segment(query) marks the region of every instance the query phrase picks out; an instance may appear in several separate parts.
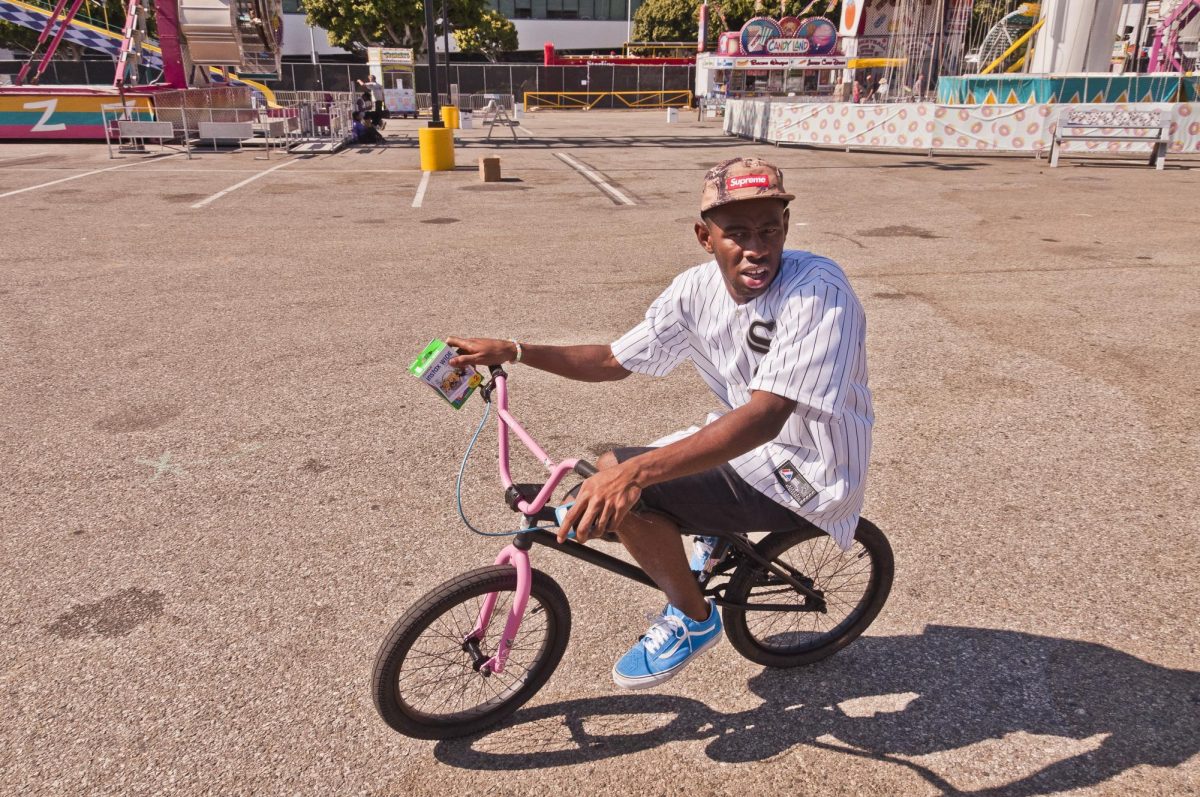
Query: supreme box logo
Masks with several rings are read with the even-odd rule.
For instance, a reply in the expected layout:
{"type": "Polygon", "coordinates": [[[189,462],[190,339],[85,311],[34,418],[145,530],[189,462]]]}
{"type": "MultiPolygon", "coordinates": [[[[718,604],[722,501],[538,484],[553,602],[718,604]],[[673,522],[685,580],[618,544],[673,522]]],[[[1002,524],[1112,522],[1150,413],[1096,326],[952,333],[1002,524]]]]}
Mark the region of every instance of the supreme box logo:
{"type": "Polygon", "coordinates": [[[727,178],[727,189],[732,190],[746,188],[769,188],[770,182],[770,178],[766,175],[747,175],[743,176],[735,176],[727,178]]]}

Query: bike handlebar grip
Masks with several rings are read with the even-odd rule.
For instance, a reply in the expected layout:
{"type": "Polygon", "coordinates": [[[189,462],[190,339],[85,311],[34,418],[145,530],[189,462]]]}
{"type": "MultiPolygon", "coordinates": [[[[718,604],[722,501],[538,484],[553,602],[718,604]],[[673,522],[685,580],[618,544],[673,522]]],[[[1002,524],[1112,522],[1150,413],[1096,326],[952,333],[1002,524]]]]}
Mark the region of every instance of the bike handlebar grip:
{"type": "Polygon", "coordinates": [[[503,366],[499,365],[489,365],[489,370],[490,374],[494,377],[499,373],[504,373],[503,366]]]}
{"type": "MultiPolygon", "coordinates": [[[[597,473],[598,469],[590,463],[585,460],[578,460],[574,467],[574,471],[579,475],[587,478],[597,473]]],[[[641,513],[649,509],[640,498],[630,510],[636,513],[641,513]]]]}

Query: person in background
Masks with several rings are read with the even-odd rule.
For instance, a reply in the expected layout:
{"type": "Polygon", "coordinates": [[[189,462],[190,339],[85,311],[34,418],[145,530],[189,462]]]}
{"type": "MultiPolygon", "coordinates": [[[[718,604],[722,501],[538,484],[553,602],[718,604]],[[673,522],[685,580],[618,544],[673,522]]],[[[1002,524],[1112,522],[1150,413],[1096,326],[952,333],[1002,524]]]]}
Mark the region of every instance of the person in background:
{"type": "Polygon", "coordinates": [[[889,90],[889,84],[886,74],[880,80],[875,92],[875,96],[877,101],[882,103],[887,102],[889,90]]]}
{"type": "Polygon", "coordinates": [[[369,80],[365,82],[360,79],[357,82],[364,91],[369,93],[372,106],[369,111],[372,115],[371,119],[376,127],[382,127],[383,120],[384,96],[384,90],[373,74],[369,76],[369,80]]]}
{"type": "Polygon", "coordinates": [[[865,81],[863,102],[871,102],[875,101],[876,87],[873,74],[868,72],[865,81]]]}
{"type": "Polygon", "coordinates": [[[370,91],[364,91],[356,98],[354,107],[355,111],[361,115],[364,121],[373,111],[374,104],[370,91]]]}
{"type": "Polygon", "coordinates": [[[352,116],[353,143],[373,145],[386,143],[383,136],[375,126],[369,114],[365,115],[355,110],[352,116]]]}
{"type": "Polygon", "coordinates": [[[385,144],[386,140],[380,131],[371,115],[368,115],[364,120],[365,129],[362,143],[371,144],[385,144]]]}
{"type": "Polygon", "coordinates": [[[859,81],[855,79],[852,86],[852,102],[856,104],[861,102],[862,92],[862,87],[859,81]]]}

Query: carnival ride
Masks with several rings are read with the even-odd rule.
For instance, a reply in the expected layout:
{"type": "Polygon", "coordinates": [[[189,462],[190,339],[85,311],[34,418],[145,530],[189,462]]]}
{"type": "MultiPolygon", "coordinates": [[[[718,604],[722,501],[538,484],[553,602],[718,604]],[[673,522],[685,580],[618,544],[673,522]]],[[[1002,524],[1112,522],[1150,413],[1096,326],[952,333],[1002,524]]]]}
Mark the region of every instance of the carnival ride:
{"type": "MultiPolygon", "coordinates": [[[[1164,153],[1200,153],[1200,87],[1200,75],[1195,74],[1200,48],[1200,0],[1166,0],[1157,8],[1121,0],[1056,0],[996,2],[974,15],[971,0],[844,0],[835,57],[844,59],[845,68],[830,92],[809,96],[791,90],[786,81],[758,82],[727,109],[726,132],[774,143],[939,151],[1044,153],[1060,145],[1068,151],[1132,153],[1156,144],[1156,164],[1161,168],[1164,153]],[[1070,127],[1070,135],[1059,135],[1060,126],[1070,127]]],[[[739,32],[722,34],[721,41],[742,45],[728,60],[728,68],[759,72],[790,67],[780,54],[792,49],[792,42],[777,40],[782,23],[757,17],[739,32]],[[745,52],[746,42],[754,42],[766,58],[745,52]]]]}
{"type": "MultiPolygon", "coordinates": [[[[1156,29],[1149,55],[1150,71],[1154,72],[1183,71],[1189,67],[1194,70],[1200,55],[1195,48],[1188,52],[1183,47],[1183,33],[1186,28],[1195,28],[1195,23],[1200,13],[1200,0],[1176,0],[1175,6],[1165,13],[1156,29]]],[[[1197,41],[1193,39],[1191,43],[1194,47],[1197,41]]]]}
{"type": "Polygon", "coordinates": [[[146,0],[129,0],[122,25],[80,14],[83,0],[0,0],[0,19],[38,31],[40,36],[10,86],[0,87],[0,139],[104,139],[112,109],[143,115],[170,92],[170,102],[181,109],[194,103],[189,91],[217,86],[243,86],[245,94],[226,101],[250,106],[250,89],[259,93],[267,106],[277,105],[274,91],[253,77],[269,79],[278,75],[282,18],[282,0],[153,0],[153,13],[146,0]],[[116,61],[112,85],[40,85],[40,81],[63,41],[111,56],[116,61]],[[147,21],[152,12],[157,24],[158,40],[147,37],[147,21]]]}

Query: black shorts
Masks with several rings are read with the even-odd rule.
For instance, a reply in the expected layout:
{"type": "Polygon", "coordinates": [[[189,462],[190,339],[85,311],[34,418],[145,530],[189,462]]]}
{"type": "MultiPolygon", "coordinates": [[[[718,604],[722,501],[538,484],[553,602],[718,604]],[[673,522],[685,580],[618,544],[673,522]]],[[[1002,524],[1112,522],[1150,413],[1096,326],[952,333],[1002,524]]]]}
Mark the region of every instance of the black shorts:
{"type": "MultiPolygon", "coordinates": [[[[686,532],[701,534],[773,531],[787,531],[809,526],[808,521],[779,504],[744,481],[729,463],[704,472],[652,485],[642,491],[641,499],[647,507],[672,519],[686,532]]],[[[620,447],[611,451],[619,463],[654,449],[649,447],[620,447]]]]}

